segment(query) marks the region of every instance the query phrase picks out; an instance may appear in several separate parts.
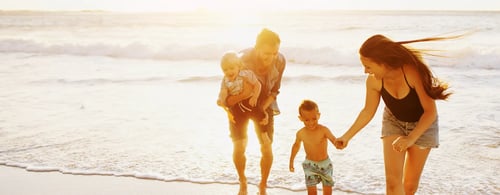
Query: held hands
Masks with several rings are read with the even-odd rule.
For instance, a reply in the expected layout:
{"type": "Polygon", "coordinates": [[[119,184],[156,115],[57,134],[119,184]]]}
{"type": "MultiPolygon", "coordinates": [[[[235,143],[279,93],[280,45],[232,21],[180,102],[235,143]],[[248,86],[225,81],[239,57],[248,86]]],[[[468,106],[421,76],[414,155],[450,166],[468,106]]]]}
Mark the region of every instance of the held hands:
{"type": "Polygon", "coordinates": [[[395,151],[402,152],[406,151],[409,147],[413,145],[415,141],[413,141],[407,136],[400,136],[394,140],[392,144],[395,151]]]}
{"type": "Polygon", "coordinates": [[[343,148],[347,147],[349,141],[346,137],[345,139],[344,136],[342,136],[338,138],[337,137],[334,143],[335,147],[338,149],[345,149],[343,148]]]}

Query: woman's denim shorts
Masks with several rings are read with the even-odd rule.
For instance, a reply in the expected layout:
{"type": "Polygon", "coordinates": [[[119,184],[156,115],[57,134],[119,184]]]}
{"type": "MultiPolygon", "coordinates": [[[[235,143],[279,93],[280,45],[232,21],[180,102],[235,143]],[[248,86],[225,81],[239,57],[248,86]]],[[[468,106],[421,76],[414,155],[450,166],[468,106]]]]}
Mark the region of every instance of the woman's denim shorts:
{"type": "MultiPolygon", "coordinates": [[[[382,128],[382,138],[388,136],[395,135],[408,136],[411,132],[416,126],[418,122],[406,122],[398,120],[387,107],[384,110],[382,128]]],[[[436,116],[436,120],[432,124],[420,137],[414,144],[423,148],[437,148],[439,145],[439,134],[438,119],[436,116]]]]}

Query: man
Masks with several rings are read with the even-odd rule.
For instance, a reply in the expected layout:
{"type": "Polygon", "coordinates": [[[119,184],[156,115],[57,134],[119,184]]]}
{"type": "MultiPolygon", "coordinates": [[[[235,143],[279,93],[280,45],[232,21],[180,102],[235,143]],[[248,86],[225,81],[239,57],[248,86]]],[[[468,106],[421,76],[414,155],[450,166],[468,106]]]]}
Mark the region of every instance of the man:
{"type": "MultiPolygon", "coordinates": [[[[246,68],[254,72],[262,86],[257,107],[261,108],[267,112],[268,118],[267,124],[259,124],[257,117],[250,114],[250,112],[245,112],[245,108],[238,109],[234,114],[234,122],[230,122],[230,130],[233,143],[233,160],[239,177],[240,185],[240,189],[239,194],[247,194],[247,182],[245,174],[246,157],[245,152],[248,140],[247,135],[247,128],[250,118],[254,123],[255,131],[260,143],[262,156],[260,161],[261,171],[261,181],[259,185],[259,194],[266,194],[267,182],[270,172],[273,160],[272,145],[274,129],[274,115],[280,114],[276,100],[281,84],[282,77],[286,62],[284,56],[279,52],[280,42],[279,36],[274,32],[264,28],[258,35],[255,46],[246,50],[242,51],[242,60],[246,68]]],[[[228,97],[226,101],[229,106],[233,106],[238,102],[247,98],[251,95],[249,91],[243,91],[240,95],[228,97]]]]}

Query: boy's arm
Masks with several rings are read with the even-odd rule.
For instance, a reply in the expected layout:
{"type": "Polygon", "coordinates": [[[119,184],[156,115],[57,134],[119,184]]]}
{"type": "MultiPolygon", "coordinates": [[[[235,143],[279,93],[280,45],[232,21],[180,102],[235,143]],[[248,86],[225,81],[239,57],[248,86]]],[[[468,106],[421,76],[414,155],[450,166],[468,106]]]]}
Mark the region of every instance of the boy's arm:
{"type": "Polygon", "coordinates": [[[255,107],[257,105],[257,101],[261,91],[261,83],[258,81],[257,81],[253,83],[253,87],[252,96],[249,101],[250,105],[255,107]]]}
{"type": "Polygon", "coordinates": [[[329,128],[325,127],[325,134],[328,140],[334,145],[335,145],[335,142],[336,138],[330,130],[329,128]]]}
{"type": "Polygon", "coordinates": [[[226,111],[227,115],[228,118],[230,122],[235,123],[234,117],[230,111],[227,105],[226,100],[229,95],[227,86],[226,88],[223,82],[221,85],[221,86],[218,99],[217,101],[217,105],[221,107],[226,111]]]}
{"type": "Polygon", "coordinates": [[[240,102],[250,97],[251,97],[252,93],[252,89],[247,88],[249,87],[244,87],[242,92],[240,94],[236,95],[231,95],[226,98],[226,105],[228,106],[232,106],[239,102],[240,102]]]}
{"type": "Polygon", "coordinates": [[[228,96],[228,89],[225,87],[224,82],[225,81],[222,81],[220,89],[218,98],[217,103],[217,105],[223,107],[227,107],[227,103],[226,100],[228,96]]]}
{"type": "Polygon", "coordinates": [[[290,172],[294,172],[294,161],[295,157],[300,149],[300,147],[302,140],[300,139],[299,132],[301,131],[297,132],[295,141],[293,145],[292,146],[290,158],[289,164],[289,168],[290,172]]]}

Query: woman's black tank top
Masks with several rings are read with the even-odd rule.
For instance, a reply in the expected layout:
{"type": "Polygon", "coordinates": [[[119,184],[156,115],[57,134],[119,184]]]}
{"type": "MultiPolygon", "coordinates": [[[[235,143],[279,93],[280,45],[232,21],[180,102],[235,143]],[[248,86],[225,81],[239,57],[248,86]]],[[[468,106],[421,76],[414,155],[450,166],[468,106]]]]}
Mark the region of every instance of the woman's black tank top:
{"type": "Polygon", "coordinates": [[[381,95],[383,100],[394,116],[399,120],[407,122],[417,122],[420,118],[423,113],[423,108],[421,104],[415,89],[409,86],[406,76],[403,69],[404,80],[405,78],[406,83],[410,89],[410,90],[406,97],[399,99],[395,98],[387,92],[384,87],[384,83],[382,79],[382,84],[381,95]]]}

